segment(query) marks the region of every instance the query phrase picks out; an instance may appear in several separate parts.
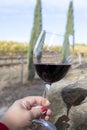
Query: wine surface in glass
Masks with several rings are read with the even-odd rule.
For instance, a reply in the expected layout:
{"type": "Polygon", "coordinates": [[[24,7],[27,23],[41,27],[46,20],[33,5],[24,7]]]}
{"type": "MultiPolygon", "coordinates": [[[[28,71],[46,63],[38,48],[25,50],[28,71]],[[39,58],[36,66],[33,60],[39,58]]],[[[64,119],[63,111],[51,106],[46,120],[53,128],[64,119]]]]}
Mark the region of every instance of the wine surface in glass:
{"type": "Polygon", "coordinates": [[[69,69],[71,66],[71,64],[40,64],[36,63],[38,64],[34,64],[35,66],[35,70],[36,68],[37,73],[41,79],[45,81],[46,83],[50,84],[57,81],[61,80],[67,73],[69,69]]]}

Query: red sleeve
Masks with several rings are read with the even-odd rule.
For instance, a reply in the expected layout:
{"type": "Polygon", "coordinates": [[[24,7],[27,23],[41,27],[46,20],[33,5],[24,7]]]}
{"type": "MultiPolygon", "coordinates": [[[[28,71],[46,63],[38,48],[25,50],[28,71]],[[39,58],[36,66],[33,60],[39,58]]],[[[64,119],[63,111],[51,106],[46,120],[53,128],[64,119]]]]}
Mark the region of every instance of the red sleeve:
{"type": "Polygon", "coordinates": [[[0,130],[9,130],[7,126],[0,122],[0,130]]]}

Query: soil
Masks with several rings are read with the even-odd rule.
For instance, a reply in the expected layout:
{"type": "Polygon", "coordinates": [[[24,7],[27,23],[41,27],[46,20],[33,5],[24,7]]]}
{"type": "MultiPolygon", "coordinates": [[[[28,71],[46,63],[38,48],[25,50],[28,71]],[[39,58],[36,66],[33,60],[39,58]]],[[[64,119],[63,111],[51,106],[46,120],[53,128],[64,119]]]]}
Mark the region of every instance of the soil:
{"type": "Polygon", "coordinates": [[[44,90],[44,86],[43,81],[38,78],[39,79],[35,79],[31,82],[25,83],[27,84],[22,84],[18,83],[11,86],[6,87],[1,90],[0,93],[0,107],[4,107],[7,106],[7,107],[12,104],[15,100],[22,98],[26,96],[30,96],[34,95],[39,96],[37,95],[42,95],[44,90]]]}

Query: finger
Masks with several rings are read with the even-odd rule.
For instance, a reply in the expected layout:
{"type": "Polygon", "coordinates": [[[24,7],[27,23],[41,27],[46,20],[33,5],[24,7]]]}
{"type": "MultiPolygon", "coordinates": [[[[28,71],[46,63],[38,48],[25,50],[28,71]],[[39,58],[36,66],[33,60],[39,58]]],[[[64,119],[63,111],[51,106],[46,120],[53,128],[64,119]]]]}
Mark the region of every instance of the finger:
{"type": "MultiPolygon", "coordinates": [[[[25,100],[27,104],[28,106],[28,104],[32,106],[35,104],[42,105],[44,98],[40,96],[28,96],[30,97],[26,97],[22,99],[25,100]]],[[[47,100],[46,102],[46,106],[49,106],[50,104],[51,103],[47,100]]]]}
{"type": "Polygon", "coordinates": [[[49,116],[45,116],[44,120],[45,119],[47,122],[49,120],[49,116]]]}
{"type": "Polygon", "coordinates": [[[40,117],[46,120],[49,120],[49,118],[52,112],[49,108],[47,111],[43,112],[42,116],[40,117]]]}
{"type": "Polygon", "coordinates": [[[46,113],[44,118],[45,120],[49,120],[50,116],[52,113],[52,112],[49,108],[46,113]]]}
{"type": "Polygon", "coordinates": [[[49,108],[46,113],[46,115],[50,116],[52,113],[52,112],[49,108]]]}
{"type": "Polygon", "coordinates": [[[32,107],[32,108],[29,112],[31,116],[31,119],[36,119],[41,117],[43,113],[42,109],[41,108],[43,107],[39,106],[36,106],[38,107],[32,107]]]}
{"type": "Polygon", "coordinates": [[[46,108],[48,107],[39,106],[35,106],[37,107],[31,107],[33,108],[29,111],[31,115],[32,120],[33,119],[42,117],[41,118],[43,117],[45,120],[45,116],[47,120],[48,120],[50,113],[51,115],[51,110],[49,109],[46,108]]]}

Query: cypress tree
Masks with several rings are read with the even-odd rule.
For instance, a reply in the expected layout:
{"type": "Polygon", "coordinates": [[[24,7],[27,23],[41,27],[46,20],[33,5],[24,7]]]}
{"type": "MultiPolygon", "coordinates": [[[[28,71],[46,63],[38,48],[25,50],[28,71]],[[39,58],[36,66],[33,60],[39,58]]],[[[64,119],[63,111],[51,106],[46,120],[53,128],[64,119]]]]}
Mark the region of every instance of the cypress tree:
{"type": "Polygon", "coordinates": [[[28,80],[31,81],[33,80],[35,75],[35,71],[33,61],[33,50],[39,35],[42,29],[42,14],[41,10],[42,12],[41,4],[41,0],[37,0],[34,12],[34,21],[32,30],[31,34],[31,38],[29,43],[28,58],[28,80]]]}
{"type": "Polygon", "coordinates": [[[68,57],[70,52],[69,49],[69,41],[68,36],[69,35],[65,34],[64,39],[62,51],[62,61],[63,63],[67,63],[67,57],[68,57]]]}
{"type": "Polygon", "coordinates": [[[69,55],[69,51],[70,53],[69,48],[69,36],[72,35],[73,39],[73,51],[74,49],[74,41],[75,43],[74,38],[74,21],[73,8],[73,1],[70,1],[68,12],[67,16],[67,20],[65,33],[63,45],[62,52],[62,61],[65,62],[66,62],[67,55],[68,57],[69,55]]]}
{"type": "Polygon", "coordinates": [[[66,34],[73,35],[74,35],[74,21],[73,8],[73,1],[70,1],[68,12],[67,19],[66,30],[66,34]]]}

